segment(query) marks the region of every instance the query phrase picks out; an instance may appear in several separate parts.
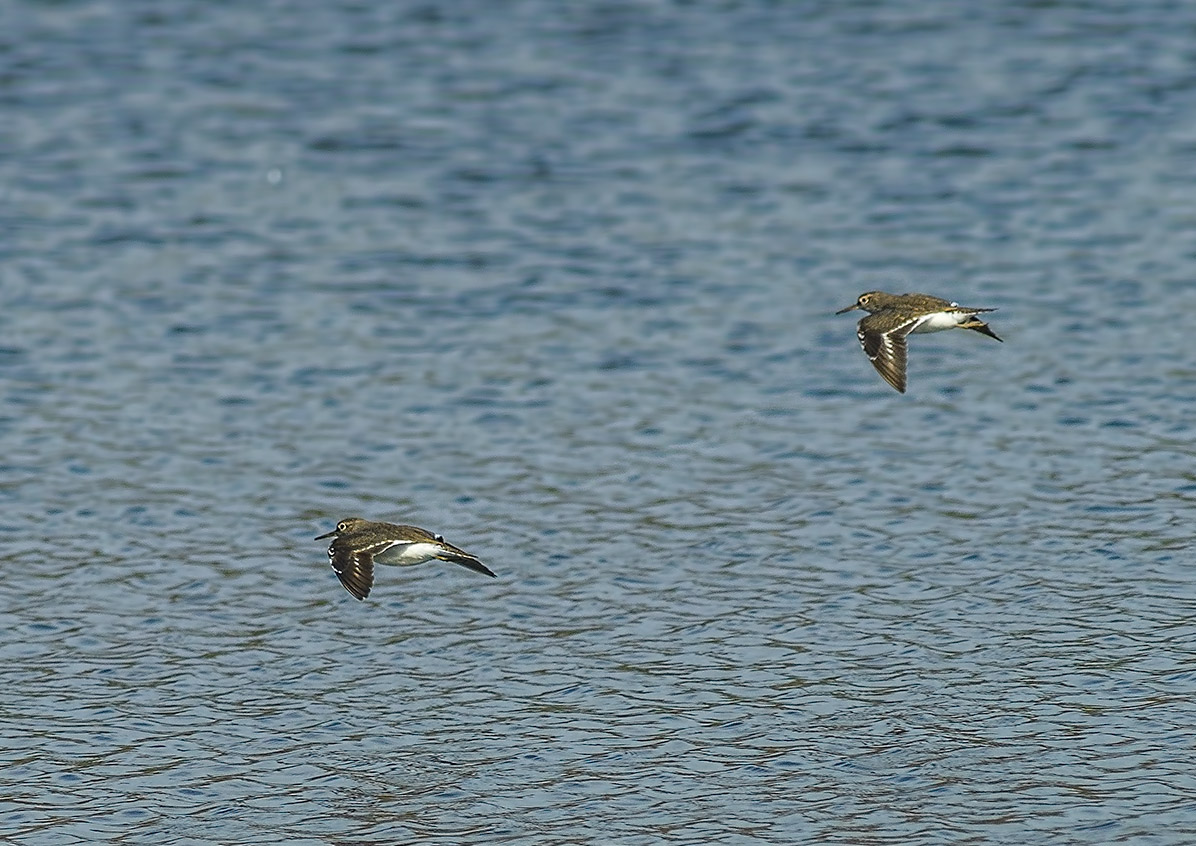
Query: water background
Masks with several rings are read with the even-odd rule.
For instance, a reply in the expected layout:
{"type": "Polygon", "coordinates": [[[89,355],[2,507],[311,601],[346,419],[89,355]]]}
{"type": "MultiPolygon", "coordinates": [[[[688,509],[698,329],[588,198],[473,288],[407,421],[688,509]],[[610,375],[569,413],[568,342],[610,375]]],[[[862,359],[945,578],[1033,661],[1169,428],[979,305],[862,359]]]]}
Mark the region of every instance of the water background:
{"type": "Polygon", "coordinates": [[[770,843],[1190,843],[1196,840],[1196,575],[1191,552],[1196,501],[1196,378],[1190,316],[1196,309],[1196,5],[1164,2],[488,2],[13,2],[0,9],[0,840],[21,844],[770,843]],[[857,348],[853,315],[832,314],[869,289],[923,291],[986,307],[1004,344],[964,331],[911,338],[909,393],[892,392],[857,348]],[[449,566],[380,570],[374,594],[359,604],[338,585],[316,536],[352,514],[423,525],[482,557],[498,580],[449,566]]]}

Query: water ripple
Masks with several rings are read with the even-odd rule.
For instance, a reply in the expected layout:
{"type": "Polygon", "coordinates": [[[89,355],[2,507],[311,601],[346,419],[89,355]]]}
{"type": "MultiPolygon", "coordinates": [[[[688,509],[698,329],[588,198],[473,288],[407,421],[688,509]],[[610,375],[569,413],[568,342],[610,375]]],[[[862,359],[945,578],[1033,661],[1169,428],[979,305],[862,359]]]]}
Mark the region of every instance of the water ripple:
{"type": "Polygon", "coordinates": [[[1196,306],[1192,264],[1190,9],[1163,3],[924,9],[909,3],[708,9],[526,1],[502,8],[335,4],[282,17],[236,7],[36,6],[9,21],[1,173],[6,188],[0,395],[1,586],[0,836],[22,843],[704,843],[1189,842],[1196,832],[1191,771],[1196,591],[1189,569],[1193,400],[1184,314],[1196,306]],[[911,340],[910,393],[899,397],[875,376],[838,309],[868,289],[925,290],[995,307],[1001,346],[949,333],[911,340]],[[383,569],[369,601],[357,604],[339,586],[315,537],[348,513],[424,524],[486,558],[496,581],[453,568],[383,569]]]}

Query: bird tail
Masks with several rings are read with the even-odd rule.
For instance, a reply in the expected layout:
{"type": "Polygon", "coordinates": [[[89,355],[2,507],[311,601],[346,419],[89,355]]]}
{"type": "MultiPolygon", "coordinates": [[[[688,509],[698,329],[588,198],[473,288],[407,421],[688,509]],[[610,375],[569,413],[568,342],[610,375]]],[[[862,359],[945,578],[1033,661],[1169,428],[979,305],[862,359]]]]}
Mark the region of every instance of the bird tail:
{"type": "Polygon", "coordinates": [[[497,575],[487,567],[478,559],[460,550],[453,549],[443,551],[437,555],[439,559],[460,565],[474,571],[493,578],[497,575]]]}
{"type": "Polygon", "coordinates": [[[1003,343],[1003,339],[996,335],[987,324],[973,316],[966,322],[959,324],[959,328],[969,329],[977,331],[1003,343]]]}

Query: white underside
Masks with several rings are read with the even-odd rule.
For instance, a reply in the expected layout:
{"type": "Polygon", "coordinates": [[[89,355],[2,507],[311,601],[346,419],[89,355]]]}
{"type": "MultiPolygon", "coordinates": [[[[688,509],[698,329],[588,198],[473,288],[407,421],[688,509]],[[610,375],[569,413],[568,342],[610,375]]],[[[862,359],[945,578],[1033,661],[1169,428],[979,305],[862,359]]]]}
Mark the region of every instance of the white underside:
{"type": "Polygon", "coordinates": [[[440,548],[434,544],[423,542],[414,542],[412,543],[396,543],[380,554],[376,554],[374,558],[376,562],[389,565],[410,566],[421,564],[434,559],[440,548]]]}
{"type": "Polygon", "coordinates": [[[910,333],[926,333],[940,331],[955,328],[960,324],[970,319],[971,315],[964,312],[936,312],[921,318],[910,333]]]}

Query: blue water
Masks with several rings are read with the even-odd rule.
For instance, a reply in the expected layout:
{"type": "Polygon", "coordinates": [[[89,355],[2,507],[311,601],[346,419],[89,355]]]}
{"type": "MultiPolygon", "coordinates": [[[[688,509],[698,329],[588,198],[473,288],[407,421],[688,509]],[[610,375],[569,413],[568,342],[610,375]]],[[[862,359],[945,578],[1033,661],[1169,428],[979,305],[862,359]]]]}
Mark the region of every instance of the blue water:
{"type": "Polygon", "coordinates": [[[1163,2],[555,3],[64,2],[7,4],[0,23],[0,840],[22,844],[769,843],[1189,843],[1196,839],[1196,576],[1191,565],[1196,486],[1196,374],[1186,316],[1196,309],[1196,6],[1163,2]],[[1004,345],[966,331],[912,337],[908,394],[894,393],[870,367],[841,308],[874,289],[923,291],[985,308],[1004,345]],[[481,557],[500,577],[491,581],[458,567],[381,568],[373,595],[359,604],[340,587],[315,536],[349,515],[420,524],[481,557]]]}

